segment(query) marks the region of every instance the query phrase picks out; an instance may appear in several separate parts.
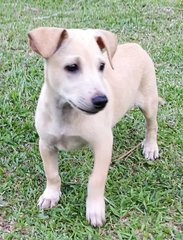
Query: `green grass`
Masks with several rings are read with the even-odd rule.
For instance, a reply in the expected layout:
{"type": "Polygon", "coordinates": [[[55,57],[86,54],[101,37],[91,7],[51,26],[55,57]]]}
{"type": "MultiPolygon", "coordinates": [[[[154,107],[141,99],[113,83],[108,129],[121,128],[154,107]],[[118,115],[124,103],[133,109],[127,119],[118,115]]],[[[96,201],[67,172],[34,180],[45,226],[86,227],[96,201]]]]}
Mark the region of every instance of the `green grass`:
{"type": "Polygon", "coordinates": [[[182,0],[159,0],[138,1],[131,0],[81,1],[51,1],[31,0],[11,1],[0,1],[0,162],[0,239],[42,239],[46,240],[59,239],[63,240],[72,239],[102,239],[183,239],[183,212],[182,205],[183,193],[182,189],[183,177],[182,151],[183,147],[183,107],[182,103],[183,95],[183,64],[182,17],[183,4],[182,0]],[[159,136],[160,156],[159,160],[153,162],[147,161],[142,156],[140,146],[122,159],[119,158],[143,140],[144,134],[144,122],[141,113],[137,110],[130,111],[114,129],[114,140],[113,161],[110,168],[106,190],[107,223],[101,228],[93,228],[85,221],[85,203],[87,179],[92,167],[92,155],[89,149],[70,153],[60,152],[60,172],[62,179],[62,191],[63,195],[57,207],[47,211],[41,212],[37,207],[37,199],[44,189],[45,179],[42,164],[38,150],[38,138],[34,125],[34,114],[38,97],[43,80],[43,60],[31,52],[27,45],[27,31],[39,26],[57,26],[71,28],[99,28],[108,29],[117,34],[121,43],[129,41],[140,43],[151,55],[155,63],[157,75],[159,93],[168,103],[159,109],[159,136]]]}

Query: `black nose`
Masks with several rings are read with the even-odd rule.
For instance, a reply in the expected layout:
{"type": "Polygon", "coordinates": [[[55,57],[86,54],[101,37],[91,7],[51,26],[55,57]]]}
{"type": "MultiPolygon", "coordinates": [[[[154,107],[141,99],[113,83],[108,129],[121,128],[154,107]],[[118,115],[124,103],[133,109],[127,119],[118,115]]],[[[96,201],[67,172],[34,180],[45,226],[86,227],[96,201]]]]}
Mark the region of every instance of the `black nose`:
{"type": "Polygon", "coordinates": [[[95,107],[95,108],[99,109],[103,109],[107,103],[108,101],[107,97],[104,95],[98,95],[100,96],[96,96],[92,98],[92,102],[95,107]]]}

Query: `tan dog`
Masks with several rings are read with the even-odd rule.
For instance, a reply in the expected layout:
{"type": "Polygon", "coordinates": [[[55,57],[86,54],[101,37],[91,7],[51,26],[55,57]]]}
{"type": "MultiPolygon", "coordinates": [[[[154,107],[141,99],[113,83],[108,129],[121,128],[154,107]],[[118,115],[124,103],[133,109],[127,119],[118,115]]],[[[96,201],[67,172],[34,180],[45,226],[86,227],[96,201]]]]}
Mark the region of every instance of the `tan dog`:
{"type": "Polygon", "coordinates": [[[136,105],[140,108],[146,119],[146,135],[143,144],[143,153],[147,159],[154,159],[158,157],[157,133],[157,118],[158,98],[154,66],[152,61],[146,52],[138,44],[126,44],[117,46],[117,40],[114,34],[110,32],[102,30],[81,30],[43,27],[35,29],[28,34],[30,47],[45,59],[45,79],[39,99],[36,114],[36,128],[40,137],[39,146],[47,181],[45,192],[40,196],[38,204],[40,208],[49,208],[55,206],[59,200],[61,194],[60,190],[61,182],[58,171],[57,154],[59,150],[70,150],[80,146],[86,143],[90,145],[94,153],[94,167],[88,183],[88,191],[86,203],[86,216],[88,221],[94,226],[101,226],[105,220],[105,210],[104,193],[106,178],[111,160],[113,140],[112,128],[131,107],[136,105]],[[102,50],[106,50],[107,54],[102,54],[102,50]]]}

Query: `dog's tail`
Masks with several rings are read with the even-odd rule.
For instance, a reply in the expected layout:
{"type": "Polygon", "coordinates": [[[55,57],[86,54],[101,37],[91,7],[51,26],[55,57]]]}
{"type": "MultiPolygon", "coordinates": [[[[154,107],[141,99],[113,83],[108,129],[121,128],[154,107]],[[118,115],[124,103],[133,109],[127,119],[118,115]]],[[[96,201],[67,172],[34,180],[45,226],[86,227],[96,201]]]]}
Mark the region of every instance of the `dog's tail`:
{"type": "Polygon", "coordinates": [[[161,105],[165,105],[166,103],[166,102],[162,97],[158,96],[158,103],[161,105]]]}

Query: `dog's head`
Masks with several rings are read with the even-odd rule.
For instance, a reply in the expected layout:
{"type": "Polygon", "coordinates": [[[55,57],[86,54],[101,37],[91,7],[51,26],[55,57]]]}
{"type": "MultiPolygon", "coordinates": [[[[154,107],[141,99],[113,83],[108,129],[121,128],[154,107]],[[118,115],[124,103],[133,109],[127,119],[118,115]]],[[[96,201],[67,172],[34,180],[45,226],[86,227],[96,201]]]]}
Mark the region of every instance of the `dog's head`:
{"type": "Polygon", "coordinates": [[[89,113],[96,113],[104,108],[108,100],[107,92],[103,78],[103,73],[105,69],[105,59],[102,53],[102,50],[106,49],[109,62],[113,69],[112,58],[116,50],[117,44],[117,40],[114,34],[110,32],[102,30],[83,30],[55,28],[42,27],[32,30],[28,35],[30,47],[37,53],[46,59],[45,77],[47,82],[57,95],[63,98],[74,107],[89,113]]]}

